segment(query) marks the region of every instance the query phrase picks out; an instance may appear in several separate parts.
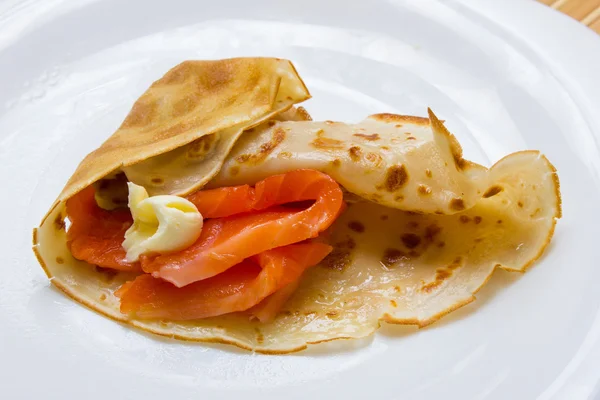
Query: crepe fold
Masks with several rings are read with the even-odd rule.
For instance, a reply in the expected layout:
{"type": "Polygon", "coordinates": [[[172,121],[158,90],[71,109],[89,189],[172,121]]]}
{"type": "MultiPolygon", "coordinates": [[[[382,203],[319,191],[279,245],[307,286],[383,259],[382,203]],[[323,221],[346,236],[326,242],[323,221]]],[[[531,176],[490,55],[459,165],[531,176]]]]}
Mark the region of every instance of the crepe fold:
{"type": "MultiPolygon", "coordinates": [[[[244,59],[215,64],[181,64],[156,83],[138,101],[131,112],[139,115],[139,101],[153,99],[164,110],[172,110],[178,99],[188,92],[187,82],[219,82],[231,67],[240,74],[222,89],[239,95],[226,96],[211,83],[204,84],[204,99],[233,99],[201,106],[194,121],[212,121],[180,134],[147,124],[137,129],[147,142],[126,141],[123,129],[136,129],[126,122],[99,150],[90,154],[83,162],[40,227],[34,231],[34,251],[54,285],[74,299],[107,316],[156,334],[187,340],[227,343],[264,353],[285,353],[304,349],[307,345],[336,339],[364,337],[373,333],[382,321],[426,326],[453,310],[474,300],[476,291],[487,282],[496,268],[522,272],[541,255],[551,238],[561,211],[558,177],[552,164],[536,150],[510,154],[489,168],[464,160],[459,143],[430,110],[428,118],[383,114],[374,115],[355,125],[329,121],[314,122],[301,110],[283,111],[309,95],[288,61],[244,59]],[[241,313],[193,321],[180,322],[136,319],[120,313],[114,291],[135,275],[102,269],[74,259],[66,246],[63,202],[77,191],[112,172],[122,169],[129,179],[156,193],[188,193],[199,188],[254,183],[266,177],[301,168],[317,169],[330,175],[345,188],[348,207],[330,229],[329,241],[335,249],[322,263],[306,271],[296,292],[272,322],[260,323],[241,313]],[[205,157],[190,162],[196,140],[219,132],[218,144],[201,146],[207,150],[205,157]],[[104,154],[132,154],[110,162],[93,162],[104,154]],[[278,87],[286,93],[283,105],[278,108],[278,87]],[[145,158],[130,149],[145,148],[145,158]],[[160,130],[173,136],[152,135],[160,130]],[[169,98],[160,90],[171,91],[169,98]],[[263,69],[252,72],[259,63],[263,69]]],[[[161,125],[180,126],[167,116],[161,125]]]]}
{"type": "Polygon", "coordinates": [[[209,180],[218,169],[224,157],[244,129],[258,124],[302,101],[311,97],[290,61],[270,58],[238,58],[213,61],[186,61],[176,66],[155,82],[135,103],[119,129],[97,149],[85,157],[62,191],[57,201],[62,202],[92,183],[123,168],[130,180],[146,187],[150,194],[180,194],[192,191],[209,180]],[[185,151],[181,160],[164,160],[160,159],[155,163],[152,158],[183,147],[185,151]]]}

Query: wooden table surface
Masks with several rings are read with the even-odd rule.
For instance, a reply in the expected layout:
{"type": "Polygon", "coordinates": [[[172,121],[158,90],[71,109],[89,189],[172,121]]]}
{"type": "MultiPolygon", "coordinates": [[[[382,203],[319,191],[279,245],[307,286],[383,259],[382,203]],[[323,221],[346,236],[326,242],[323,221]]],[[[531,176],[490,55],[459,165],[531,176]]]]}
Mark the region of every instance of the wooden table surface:
{"type": "Polygon", "coordinates": [[[538,0],[541,2],[566,14],[576,19],[585,25],[586,25],[598,33],[600,33],[600,0],[538,0]]]}

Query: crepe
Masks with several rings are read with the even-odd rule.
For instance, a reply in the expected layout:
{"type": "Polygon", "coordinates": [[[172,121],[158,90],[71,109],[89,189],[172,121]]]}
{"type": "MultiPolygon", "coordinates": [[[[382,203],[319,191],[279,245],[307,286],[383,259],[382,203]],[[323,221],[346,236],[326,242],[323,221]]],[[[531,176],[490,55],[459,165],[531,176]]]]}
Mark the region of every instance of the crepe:
{"type": "Polygon", "coordinates": [[[297,168],[317,169],[330,175],[347,190],[362,198],[393,208],[416,212],[440,214],[453,214],[472,207],[483,194],[489,183],[487,168],[463,159],[460,145],[433,113],[429,110],[430,119],[389,114],[375,114],[357,124],[328,121],[322,122],[286,122],[265,124],[249,130],[232,151],[218,174],[206,187],[229,186],[255,182],[270,175],[297,168]]]}
{"type": "MultiPolygon", "coordinates": [[[[251,123],[240,124],[222,131],[204,136],[192,142],[175,149],[122,168],[128,180],[146,188],[150,195],[160,195],[167,194],[184,195],[192,192],[203,186],[207,182],[218,172],[224,159],[234,144],[241,136],[243,132],[261,121],[269,118],[273,121],[310,121],[310,116],[303,107],[290,107],[292,102],[287,95],[282,104],[276,104],[272,111],[251,123]]],[[[293,97],[293,104],[304,100],[304,96],[293,97]]],[[[279,93],[276,102],[280,102],[279,97],[283,96],[284,91],[279,93]]]]}
{"type": "Polygon", "coordinates": [[[130,175],[130,180],[144,186],[150,194],[179,193],[190,192],[206,183],[219,170],[220,164],[243,130],[258,124],[311,96],[290,61],[271,58],[238,58],[213,61],[186,61],[174,67],[152,85],[135,103],[119,129],[97,149],[85,157],[58,197],[56,204],[64,201],[85,187],[114,172],[123,169],[130,175]],[[146,174],[136,180],[138,168],[146,171],[148,160],[187,144],[185,170],[176,170],[182,174],[159,171],[156,175],[146,174]]]}
{"type": "MultiPolygon", "coordinates": [[[[187,144],[203,135],[196,130],[183,141],[176,135],[146,152],[152,156],[136,163],[125,157],[103,170],[104,161],[94,167],[93,159],[111,151],[113,136],[98,150],[86,158],[34,235],[34,251],[53,284],[74,299],[109,317],[157,334],[185,340],[227,343],[264,353],[286,353],[304,349],[308,344],[344,338],[360,338],[372,334],[383,321],[424,326],[457,308],[474,300],[474,295],[497,268],[522,272],[540,256],[551,239],[557,219],[561,216],[559,185],[555,169],[545,157],[534,150],[510,154],[489,169],[463,159],[461,147],[432,112],[425,118],[383,114],[375,115],[358,124],[309,121],[305,112],[294,109],[252,129],[259,119],[248,119],[247,130],[241,136],[235,131],[231,144],[196,163],[186,162],[187,144]],[[193,321],[180,322],[136,319],[120,313],[115,290],[136,275],[95,267],[73,258],[66,245],[64,201],[81,188],[122,167],[129,178],[150,187],[152,173],[168,171],[162,186],[170,188],[166,193],[188,193],[202,186],[213,187],[256,182],[264,177],[301,168],[317,169],[327,173],[345,188],[348,207],[331,228],[329,240],[335,249],[321,264],[308,270],[295,293],[272,322],[262,323],[239,313],[193,321]],[[164,143],[181,143],[176,150],[164,143]]],[[[218,108],[221,122],[230,115],[218,108]]],[[[282,61],[269,61],[275,65],[281,65],[282,61]]],[[[266,112],[261,119],[274,116],[266,112]]],[[[273,70],[266,75],[278,76],[273,70]]]]}

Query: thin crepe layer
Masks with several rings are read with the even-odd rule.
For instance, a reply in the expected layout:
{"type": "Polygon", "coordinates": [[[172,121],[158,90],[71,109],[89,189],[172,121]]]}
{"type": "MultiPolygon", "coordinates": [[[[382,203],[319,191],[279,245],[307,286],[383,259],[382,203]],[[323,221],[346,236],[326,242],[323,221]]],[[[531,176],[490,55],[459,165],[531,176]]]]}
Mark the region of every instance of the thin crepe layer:
{"type": "Polygon", "coordinates": [[[122,284],[133,277],[129,274],[100,270],[73,259],[66,248],[63,218],[59,209],[55,209],[48,220],[54,222],[43,226],[33,234],[38,258],[55,285],[72,298],[109,317],[157,334],[185,340],[226,343],[265,353],[284,353],[302,350],[309,344],[345,338],[358,338],[370,335],[379,327],[381,321],[422,326],[432,323],[444,315],[474,300],[475,294],[490,278],[495,268],[522,272],[540,256],[552,237],[557,218],[561,215],[558,179],[555,170],[545,157],[534,151],[512,153],[490,169],[489,176],[497,183],[471,209],[452,215],[420,214],[393,209],[367,201],[354,201],[332,227],[331,242],[336,248],[320,265],[306,272],[298,289],[272,322],[264,323],[250,319],[247,314],[235,314],[184,323],[131,319],[119,312],[119,302],[113,293],[122,284]]]}
{"type": "Polygon", "coordinates": [[[464,160],[459,144],[432,113],[428,119],[384,114],[375,115],[360,124],[289,122],[260,124],[310,96],[289,61],[273,59],[235,59],[218,61],[181,63],[158,81],[137,101],[121,128],[98,149],[85,158],[33,236],[35,255],[54,285],[74,299],[103,314],[151,332],[180,339],[228,343],[266,353],[283,353],[304,349],[307,344],[343,338],[365,337],[377,329],[381,320],[423,326],[474,299],[474,294],[489,278],[495,268],[522,271],[540,256],[550,239],[561,210],[558,180],[552,165],[537,152],[519,152],[506,157],[489,170],[464,160]],[[236,314],[184,323],[132,319],[120,313],[114,290],[136,275],[97,268],[73,258],[66,246],[64,201],[93,182],[122,169],[132,181],[143,184],[152,193],[188,193],[201,187],[219,173],[209,186],[256,182],[265,176],[300,168],[318,169],[331,175],[354,195],[347,210],[332,227],[331,241],[336,247],[331,256],[305,274],[298,289],[271,323],[252,322],[247,314],[236,314]]]}
{"type": "Polygon", "coordinates": [[[349,192],[379,204],[408,211],[437,214],[453,214],[471,208],[492,184],[487,168],[463,159],[461,146],[429,109],[430,120],[424,118],[386,114],[376,114],[355,125],[331,121],[319,122],[273,122],[248,130],[235,145],[219,172],[207,187],[228,186],[255,182],[275,174],[298,168],[315,169],[329,174],[349,192]]]}
{"type": "Polygon", "coordinates": [[[63,189],[54,205],[64,201],[79,191],[102,178],[123,169],[131,175],[129,179],[144,186],[151,194],[180,193],[190,192],[203,185],[217,173],[225,157],[244,129],[258,124],[310,97],[309,93],[290,61],[272,58],[235,58],[215,61],[186,61],[174,67],[152,85],[136,102],[120,127],[98,148],[85,157],[63,189]],[[145,174],[147,164],[154,157],[183,147],[186,152],[186,162],[176,168],[174,173],[168,166],[163,165],[160,170],[166,169],[165,176],[145,174]],[[135,164],[139,166],[126,168],[135,164]]]}

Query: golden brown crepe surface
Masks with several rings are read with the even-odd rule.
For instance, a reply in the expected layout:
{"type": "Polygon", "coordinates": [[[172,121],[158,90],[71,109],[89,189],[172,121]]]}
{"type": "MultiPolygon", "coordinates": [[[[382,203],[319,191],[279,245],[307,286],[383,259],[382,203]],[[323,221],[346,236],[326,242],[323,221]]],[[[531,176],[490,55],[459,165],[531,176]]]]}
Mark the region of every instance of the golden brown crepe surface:
{"type": "Polygon", "coordinates": [[[511,154],[489,169],[464,160],[459,144],[432,112],[429,119],[380,113],[354,125],[329,122],[311,122],[306,111],[289,107],[309,97],[308,92],[289,61],[274,59],[234,59],[217,61],[191,61],[180,64],[153,85],[136,103],[120,129],[82,162],[33,237],[35,255],[54,285],[75,300],[107,316],[157,334],[188,340],[220,342],[267,353],[283,353],[300,350],[311,343],[368,336],[378,328],[381,321],[424,326],[474,299],[474,294],[490,277],[495,267],[521,272],[540,256],[551,237],[561,208],[557,174],[546,158],[534,151],[511,154]],[[133,275],[102,269],[74,259],[66,246],[64,201],[86,186],[123,168],[131,180],[144,184],[151,193],[187,193],[211,181],[209,187],[257,181],[269,175],[299,168],[314,168],[329,173],[346,188],[349,206],[332,228],[331,241],[335,248],[328,258],[305,274],[298,290],[273,322],[262,324],[241,313],[182,323],[137,320],[121,314],[114,291],[133,275]]]}
{"type": "MultiPolygon", "coordinates": [[[[274,321],[265,324],[250,320],[248,315],[236,314],[196,321],[180,322],[135,320],[120,313],[118,300],[113,293],[121,284],[132,278],[129,274],[100,271],[71,257],[65,245],[66,234],[60,223],[44,225],[36,235],[44,238],[43,246],[39,246],[38,254],[54,284],[74,299],[110,317],[154,333],[185,340],[227,343],[265,353],[285,353],[304,349],[308,344],[344,338],[359,338],[372,334],[379,326],[381,321],[422,326],[432,323],[444,315],[474,300],[475,294],[490,278],[495,268],[522,272],[541,255],[551,238],[556,221],[560,216],[560,200],[558,182],[555,170],[545,157],[534,151],[510,154],[488,170],[478,167],[486,176],[486,183],[495,182],[476,199],[473,208],[450,215],[419,214],[386,207],[353,195],[349,207],[333,226],[331,242],[336,248],[326,260],[306,273],[298,290],[274,321]]],[[[239,150],[248,152],[256,143],[250,143],[248,149],[241,140],[224,163],[229,166],[239,150]]],[[[48,220],[61,221],[60,211],[56,208],[48,220]]],[[[370,191],[371,195],[378,192],[376,180],[370,191]]],[[[295,164],[289,163],[278,168],[293,168],[295,164]]],[[[429,179],[425,173],[421,180],[429,179]]]]}
{"type": "Polygon", "coordinates": [[[176,185],[174,181],[167,181],[161,176],[149,183],[142,182],[151,193],[189,191],[195,186],[204,184],[218,171],[220,163],[244,128],[257,124],[280,112],[287,110],[294,104],[307,99],[311,96],[290,61],[272,58],[237,58],[215,61],[186,61],[174,67],[152,85],[136,102],[120,127],[96,150],[86,156],[65,186],[56,202],[64,201],[79,191],[101,178],[122,168],[141,162],[196,141],[196,146],[188,146],[187,157],[192,161],[189,165],[202,165],[202,169],[185,175],[194,178],[176,185]],[[204,162],[193,163],[194,158],[200,158],[204,162]],[[163,188],[166,184],[174,187],[163,188]]]}

